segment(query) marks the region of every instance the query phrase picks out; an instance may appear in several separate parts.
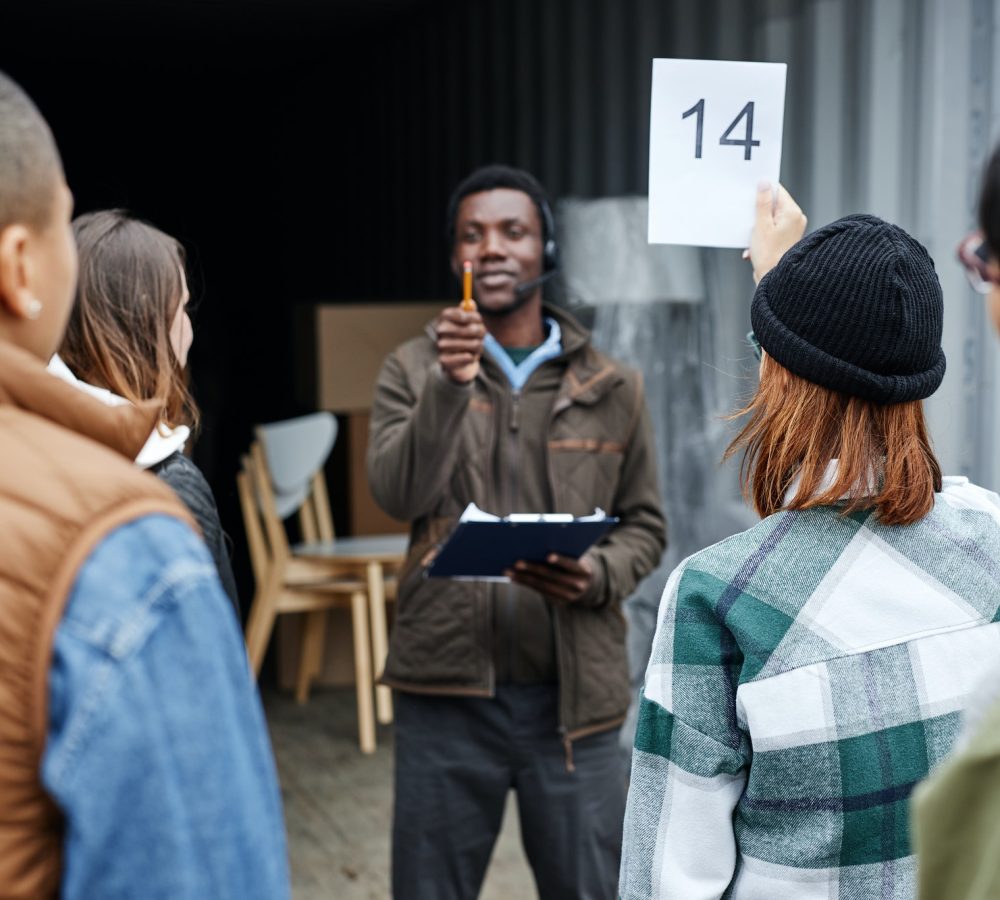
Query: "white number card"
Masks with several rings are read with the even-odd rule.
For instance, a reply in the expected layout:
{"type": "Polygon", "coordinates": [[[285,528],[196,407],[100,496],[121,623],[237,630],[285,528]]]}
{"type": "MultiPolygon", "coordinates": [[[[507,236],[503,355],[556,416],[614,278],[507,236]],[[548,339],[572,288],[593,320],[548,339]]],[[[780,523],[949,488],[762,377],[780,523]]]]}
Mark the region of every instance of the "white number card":
{"type": "Polygon", "coordinates": [[[777,185],[780,168],[786,72],[786,64],[674,59],[654,59],[651,100],[648,239],[651,243],[740,248],[747,248],[753,224],[756,188],[762,179],[777,185]]]}

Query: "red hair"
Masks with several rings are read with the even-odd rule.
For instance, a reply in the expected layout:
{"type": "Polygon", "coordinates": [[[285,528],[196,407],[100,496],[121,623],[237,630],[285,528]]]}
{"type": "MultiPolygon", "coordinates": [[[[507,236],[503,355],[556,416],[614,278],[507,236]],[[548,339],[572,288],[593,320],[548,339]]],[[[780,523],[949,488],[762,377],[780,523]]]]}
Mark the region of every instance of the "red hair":
{"type": "Polygon", "coordinates": [[[932,449],[920,400],[882,406],[802,380],[766,355],[762,362],[759,388],[750,402],[733,417],[750,416],[725,453],[725,460],[743,450],[740,479],[744,496],[763,518],[783,508],[797,510],[839,504],[844,514],[874,507],[879,522],[889,525],[910,525],[925,516],[934,505],[934,493],[941,490],[941,470],[932,449]],[[827,486],[822,481],[832,458],[840,461],[834,482],[827,486]],[[786,494],[798,478],[795,495],[786,503],[786,494]]]}

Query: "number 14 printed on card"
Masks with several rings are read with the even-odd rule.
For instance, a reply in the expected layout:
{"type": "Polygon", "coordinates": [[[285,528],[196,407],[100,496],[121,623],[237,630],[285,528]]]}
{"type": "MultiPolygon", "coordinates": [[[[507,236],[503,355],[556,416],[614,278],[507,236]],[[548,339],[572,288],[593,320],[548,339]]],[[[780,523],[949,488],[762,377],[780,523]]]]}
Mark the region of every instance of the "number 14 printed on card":
{"type": "Polygon", "coordinates": [[[748,246],[754,215],[754,199],[758,183],[765,180],[775,184],[779,181],[786,69],[784,64],[654,59],[651,107],[649,190],[649,243],[742,248],[748,246]]]}

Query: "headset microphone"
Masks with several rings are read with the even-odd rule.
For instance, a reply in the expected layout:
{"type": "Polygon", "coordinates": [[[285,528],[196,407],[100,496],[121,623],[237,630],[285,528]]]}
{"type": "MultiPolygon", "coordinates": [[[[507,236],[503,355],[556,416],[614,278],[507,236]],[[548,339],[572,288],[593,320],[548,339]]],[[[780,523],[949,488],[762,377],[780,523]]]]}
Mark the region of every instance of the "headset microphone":
{"type": "Polygon", "coordinates": [[[516,284],[513,289],[516,295],[521,296],[526,293],[530,293],[553,277],[559,272],[558,268],[553,268],[543,273],[541,276],[516,284]]]}

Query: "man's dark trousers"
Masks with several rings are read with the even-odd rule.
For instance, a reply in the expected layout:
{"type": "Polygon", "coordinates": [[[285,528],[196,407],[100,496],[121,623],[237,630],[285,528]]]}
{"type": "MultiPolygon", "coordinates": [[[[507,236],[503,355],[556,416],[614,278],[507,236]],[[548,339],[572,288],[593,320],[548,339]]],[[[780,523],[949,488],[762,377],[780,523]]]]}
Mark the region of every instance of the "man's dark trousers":
{"type": "Polygon", "coordinates": [[[522,840],[542,900],[611,900],[617,893],[626,786],[616,729],[580,739],[572,744],[572,771],[568,770],[566,750],[557,732],[557,685],[498,685],[495,699],[444,697],[397,693],[395,724],[396,779],[392,858],[393,893],[396,900],[473,900],[478,896],[500,826],[509,789],[516,790],[522,840]]]}

